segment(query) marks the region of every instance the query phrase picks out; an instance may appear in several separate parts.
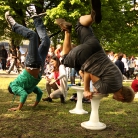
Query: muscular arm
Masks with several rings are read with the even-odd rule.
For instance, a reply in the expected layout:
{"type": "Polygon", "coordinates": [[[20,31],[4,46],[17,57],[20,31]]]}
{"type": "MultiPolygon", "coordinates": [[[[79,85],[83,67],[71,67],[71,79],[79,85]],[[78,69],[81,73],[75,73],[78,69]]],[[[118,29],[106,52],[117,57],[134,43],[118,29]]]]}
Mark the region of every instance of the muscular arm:
{"type": "Polygon", "coordinates": [[[93,99],[92,98],[93,93],[91,92],[90,91],[90,81],[91,79],[93,83],[97,82],[100,78],[96,76],[86,72],[84,72],[84,96],[89,99],[93,99]]]}
{"type": "Polygon", "coordinates": [[[40,101],[42,97],[43,93],[40,89],[41,88],[39,88],[36,86],[33,91],[36,95],[37,93],[36,100],[36,101],[34,105],[32,106],[36,106],[40,101]]]}
{"type": "Polygon", "coordinates": [[[84,96],[85,97],[89,99],[93,99],[92,98],[93,93],[91,92],[90,91],[90,74],[86,72],[84,72],[84,94],[83,92],[84,96]]]}
{"type": "Polygon", "coordinates": [[[86,72],[84,72],[84,91],[90,91],[90,74],[86,72]]]}
{"type": "Polygon", "coordinates": [[[90,77],[93,83],[97,82],[100,78],[94,75],[90,74],[90,77]]]}

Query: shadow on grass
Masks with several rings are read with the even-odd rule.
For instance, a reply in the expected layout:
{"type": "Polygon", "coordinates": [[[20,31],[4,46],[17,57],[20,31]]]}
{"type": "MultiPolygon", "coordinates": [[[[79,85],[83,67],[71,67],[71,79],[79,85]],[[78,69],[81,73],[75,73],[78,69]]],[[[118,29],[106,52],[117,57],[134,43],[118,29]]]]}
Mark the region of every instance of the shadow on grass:
{"type": "MultiPolygon", "coordinates": [[[[3,89],[0,92],[0,137],[3,138],[137,138],[138,134],[138,119],[137,115],[138,111],[138,100],[136,99],[130,104],[124,104],[116,101],[112,99],[112,95],[102,99],[100,103],[99,112],[99,116],[100,122],[106,123],[107,129],[100,131],[88,130],[81,127],[81,123],[89,120],[90,116],[91,108],[91,104],[83,104],[83,108],[90,113],[84,115],[70,114],[69,111],[75,107],[76,103],[70,101],[69,99],[73,92],[75,91],[71,89],[69,90],[66,104],[61,104],[59,99],[55,100],[54,99],[52,103],[41,101],[37,107],[33,108],[27,105],[34,103],[36,97],[37,96],[33,93],[29,95],[25,104],[23,107],[22,111],[17,111],[13,112],[6,110],[11,106],[13,95],[9,94],[7,90],[3,89]]],[[[17,96],[12,106],[18,107],[19,97],[17,96]]],[[[43,89],[45,89],[44,83],[46,81],[42,80],[39,85],[43,89]]],[[[43,97],[47,96],[45,91],[43,97]]],[[[8,83],[8,79],[7,81],[6,86],[8,83]]]]}

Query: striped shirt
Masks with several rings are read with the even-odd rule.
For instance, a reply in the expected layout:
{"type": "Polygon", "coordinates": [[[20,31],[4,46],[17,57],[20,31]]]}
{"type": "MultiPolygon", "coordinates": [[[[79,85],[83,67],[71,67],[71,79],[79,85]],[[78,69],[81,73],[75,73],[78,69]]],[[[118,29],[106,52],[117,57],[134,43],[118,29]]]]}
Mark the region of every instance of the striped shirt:
{"type": "Polygon", "coordinates": [[[97,90],[99,92],[105,94],[117,92],[118,90],[122,88],[122,80],[123,82],[122,74],[116,65],[111,61],[103,50],[103,49],[94,54],[86,60],[84,64],[82,65],[81,70],[83,70],[96,76],[100,78],[98,81],[93,84],[93,85],[97,90]]]}

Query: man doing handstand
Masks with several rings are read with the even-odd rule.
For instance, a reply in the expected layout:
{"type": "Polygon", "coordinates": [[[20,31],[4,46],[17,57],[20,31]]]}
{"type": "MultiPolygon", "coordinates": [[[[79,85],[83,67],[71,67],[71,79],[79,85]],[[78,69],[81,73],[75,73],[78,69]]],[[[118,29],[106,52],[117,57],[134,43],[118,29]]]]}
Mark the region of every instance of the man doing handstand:
{"type": "Polygon", "coordinates": [[[56,18],[55,23],[60,26],[61,30],[63,30],[65,34],[64,38],[63,47],[63,58],[62,62],[65,66],[69,67],[74,68],[78,71],[80,70],[84,71],[84,96],[89,99],[91,99],[93,95],[94,94],[90,92],[90,80],[92,80],[94,86],[97,92],[104,94],[114,93],[113,94],[113,98],[118,101],[127,102],[132,102],[134,98],[134,94],[133,90],[129,87],[125,86],[122,85],[122,75],[120,71],[116,66],[107,56],[99,42],[95,36],[92,30],[91,25],[93,22],[100,23],[102,18],[101,13],[101,4],[100,0],[91,0],[92,7],[92,11],[90,15],[85,15],[80,17],[75,27],[78,37],[80,41],[80,45],[76,46],[75,48],[71,49],[71,30],[72,26],[71,23],[67,22],[63,19],[57,19],[56,18]]]}
{"type": "Polygon", "coordinates": [[[37,33],[15,22],[15,21],[9,13],[10,12],[6,12],[5,15],[5,17],[7,21],[11,27],[14,32],[23,36],[24,37],[29,39],[28,53],[26,57],[25,66],[26,66],[24,70],[22,72],[15,80],[10,83],[8,89],[10,93],[20,96],[20,102],[18,106],[18,107],[8,109],[13,111],[17,110],[21,110],[22,107],[25,102],[28,95],[29,94],[33,92],[37,94],[36,100],[33,106],[37,106],[41,99],[43,93],[42,92],[36,85],[40,82],[42,73],[43,73],[43,68],[48,51],[49,50],[50,42],[49,38],[46,32],[45,26],[43,24],[42,19],[38,16],[35,15],[33,18],[34,20],[34,24],[37,31],[37,33]],[[41,44],[39,44],[39,43],[38,34],[39,36],[41,40],[41,44]]]}

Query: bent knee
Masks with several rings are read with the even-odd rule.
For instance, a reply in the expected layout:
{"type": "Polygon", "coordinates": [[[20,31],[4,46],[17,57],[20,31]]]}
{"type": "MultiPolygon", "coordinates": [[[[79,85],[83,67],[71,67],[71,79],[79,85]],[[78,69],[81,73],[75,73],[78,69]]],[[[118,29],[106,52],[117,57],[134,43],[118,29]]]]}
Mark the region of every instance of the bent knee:
{"type": "Polygon", "coordinates": [[[38,39],[37,33],[34,31],[30,31],[29,34],[31,38],[38,39]]]}

